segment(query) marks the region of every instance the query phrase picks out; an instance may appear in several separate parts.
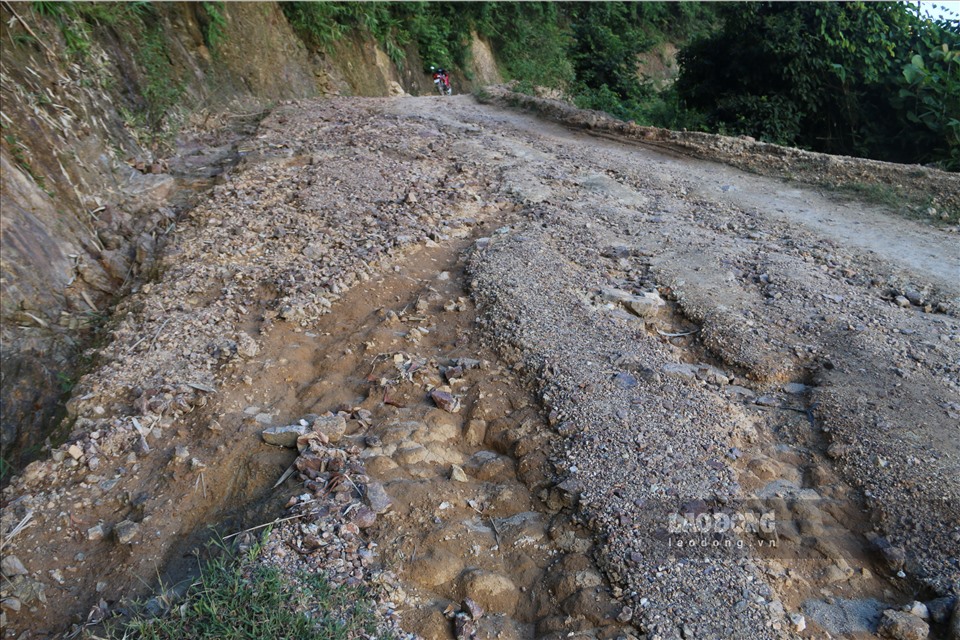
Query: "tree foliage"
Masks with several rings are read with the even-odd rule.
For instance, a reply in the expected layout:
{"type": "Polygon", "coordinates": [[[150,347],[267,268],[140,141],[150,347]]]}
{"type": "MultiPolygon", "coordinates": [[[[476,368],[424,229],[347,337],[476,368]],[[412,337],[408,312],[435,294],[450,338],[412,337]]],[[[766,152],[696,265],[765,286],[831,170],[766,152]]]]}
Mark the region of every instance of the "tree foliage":
{"type": "Polygon", "coordinates": [[[900,162],[939,162],[952,169],[960,166],[960,32],[955,21],[934,21],[921,17],[906,3],[788,3],[766,2],[729,4],[721,7],[722,28],[697,40],[681,52],[677,91],[687,104],[702,111],[715,130],[747,134],[778,143],[793,144],[825,152],[864,156],[900,162]]]}

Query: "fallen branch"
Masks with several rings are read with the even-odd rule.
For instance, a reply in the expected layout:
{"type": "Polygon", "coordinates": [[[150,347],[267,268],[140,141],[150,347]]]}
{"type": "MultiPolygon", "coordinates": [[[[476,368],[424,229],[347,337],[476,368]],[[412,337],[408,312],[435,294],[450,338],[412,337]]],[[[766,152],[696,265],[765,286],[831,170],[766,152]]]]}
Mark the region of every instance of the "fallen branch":
{"type": "Polygon", "coordinates": [[[33,517],[33,511],[29,509],[23,519],[4,537],[4,538],[0,544],[0,551],[7,546],[12,539],[28,526],[30,525],[33,517]]]}
{"type": "Polygon", "coordinates": [[[698,332],[700,329],[695,329],[686,332],[672,333],[665,332],[657,328],[657,333],[662,336],[667,337],[681,337],[691,335],[698,332]]]}

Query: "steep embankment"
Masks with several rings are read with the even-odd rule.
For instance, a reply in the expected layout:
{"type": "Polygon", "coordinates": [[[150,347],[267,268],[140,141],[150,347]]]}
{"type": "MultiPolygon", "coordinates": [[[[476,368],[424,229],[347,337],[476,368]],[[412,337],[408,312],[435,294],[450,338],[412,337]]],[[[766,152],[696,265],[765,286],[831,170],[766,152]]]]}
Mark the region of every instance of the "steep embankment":
{"type": "MultiPolygon", "coordinates": [[[[57,419],[58,399],[74,385],[79,369],[94,354],[80,355],[102,326],[117,296],[150,273],[154,254],[175,219],[196,193],[211,187],[214,177],[237,161],[239,144],[265,107],[286,99],[320,95],[385,95],[432,90],[413,46],[401,73],[371,37],[355,33],[336,42],[329,54],[314,53],[297,37],[276,3],[230,3],[214,9],[199,3],[167,3],[141,13],[122,5],[85,6],[81,13],[62,13],[63,6],[38,13],[27,4],[2,6],[2,165],[2,387],[4,464],[19,470],[21,452],[39,447],[57,419]]],[[[496,68],[486,46],[477,39],[474,75],[480,80],[496,80],[496,68]]]]}

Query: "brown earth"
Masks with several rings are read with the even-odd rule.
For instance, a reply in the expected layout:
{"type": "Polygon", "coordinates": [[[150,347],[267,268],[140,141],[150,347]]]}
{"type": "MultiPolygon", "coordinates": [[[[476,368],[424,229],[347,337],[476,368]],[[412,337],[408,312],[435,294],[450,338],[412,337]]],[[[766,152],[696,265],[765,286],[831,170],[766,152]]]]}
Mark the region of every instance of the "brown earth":
{"type": "MultiPolygon", "coordinates": [[[[156,277],[118,305],[98,367],[80,381],[69,406],[72,438],[21,474],[4,492],[4,554],[17,557],[27,574],[7,565],[3,589],[6,634],[50,638],[84,622],[95,604],[115,611],[126,599],[189,576],[187,561],[212,524],[226,535],[285,515],[268,540],[265,562],[328,572],[335,580],[375,583],[385,618],[427,638],[453,638],[457,619],[485,637],[872,637],[885,610],[927,602],[932,633],[944,635],[958,589],[960,536],[957,494],[960,339],[957,230],[911,221],[864,203],[840,202],[811,188],[645,147],[639,137],[605,130],[601,137],[464,97],[291,101],[264,118],[237,168],[173,229],[156,277]],[[315,436],[298,454],[260,442],[262,429],[340,416],[346,425],[343,437],[315,436]],[[776,513],[776,527],[756,532],[672,530],[678,513],[715,518],[754,511],[776,513]],[[485,615],[465,614],[464,598],[480,603],[485,615]],[[676,543],[705,540],[710,548],[678,548],[676,543]],[[376,499],[382,489],[393,502],[389,509],[376,499]],[[294,462],[294,475],[273,487],[294,462]]],[[[949,184],[953,178],[930,174],[928,184],[949,184]]]]}

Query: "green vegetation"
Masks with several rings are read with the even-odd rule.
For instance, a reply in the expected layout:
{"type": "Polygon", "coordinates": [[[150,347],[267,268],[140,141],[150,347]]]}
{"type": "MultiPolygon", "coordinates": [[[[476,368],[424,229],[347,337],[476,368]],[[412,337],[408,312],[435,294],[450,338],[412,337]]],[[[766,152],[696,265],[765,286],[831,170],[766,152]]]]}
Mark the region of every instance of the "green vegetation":
{"type": "Polygon", "coordinates": [[[200,7],[205,18],[202,24],[203,35],[206,46],[212,51],[216,52],[218,46],[224,42],[226,38],[225,28],[227,23],[224,13],[224,1],[217,1],[215,2],[201,2],[200,7]]]}
{"type": "Polygon", "coordinates": [[[15,134],[10,133],[2,136],[16,164],[33,180],[35,184],[49,196],[53,196],[54,192],[47,187],[43,176],[36,172],[27,158],[28,148],[24,143],[19,140],[15,134]]]}
{"type": "Polygon", "coordinates": [[[321,575],[302,573],[290,577],[277,569],[265,566],[256,559],[262,549],[258,544],[243,554],[230,550],[224,542],[217,541],[211,545],[215,555],[203,565],[200,576],[189,589],[181,601],[172,602],[165,598],[159,599],[168,611],[157,618],[139,614],[121,625],[113,624],[108,629],[108,637],[147,640],[258,640],[262,638],[294,638],[305,640],[329,640],[377,636],[378,632],[374,609],[361,588],[334,587],[321,575]]]}
{"type": "Polygon", "coordinates": [[[786,3],[764,2],[727,4],[720,6],[721,29],[692,43],[679,55],[682,69],[676,85],[681,98],[693,108],[702,111],[711,129],[830,153],[855,155],[899,162],[938,162],[946,168],[960,170],[960,22],[922,19],[907,3],[786,3]]]}
{"type": "MultiPolygon", "coordinates": [[[[159,144],[171,136],[172,116],[182,96],[183,84],[179,82],[167,50],[167,38],[155,6],[147,1],[124,2],[65,2],[33,1],[30,6],[33,12],[50,20],[59,31],[70,55],[82,60],[89,59],[95,29],[109,29],[131,48],[139,72],[133,80],[138,86],[139,92],[126,94],[126,103],[119,103],[118,109],[133,132],[143,142],[153,145],[159,144]]],[[[201,5],[208,19],[204,34],[213,48],[223,38],[225,22],[221,2],[206,2],[201,5]]],[[[107,86],[113,81],[112,74],[103,72],[102,83],[107,86]]]]}

